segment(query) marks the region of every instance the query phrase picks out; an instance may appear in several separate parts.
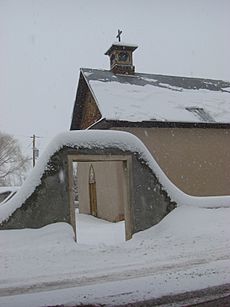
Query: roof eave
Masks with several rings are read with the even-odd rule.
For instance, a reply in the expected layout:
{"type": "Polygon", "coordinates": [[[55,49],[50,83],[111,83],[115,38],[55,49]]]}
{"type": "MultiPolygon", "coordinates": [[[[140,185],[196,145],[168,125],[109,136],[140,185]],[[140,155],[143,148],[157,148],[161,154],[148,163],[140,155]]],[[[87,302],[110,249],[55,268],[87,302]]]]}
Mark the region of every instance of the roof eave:
{"type": "Polygon", "coordinates": [[[103,120],[99,121],[93,125],[92,125],[91,129],[108,129],[120,127],[123,128],[127,127],[132,128],[130,127],[137,128],[155,128],[153,127],[160,128],[203,128],[224,129],[222,128],[230,129],[230,123],[205,122],[184,122],[162,121],[147,121],[135,122],[116,120],[110,120],[103,118],[103,120]]]}

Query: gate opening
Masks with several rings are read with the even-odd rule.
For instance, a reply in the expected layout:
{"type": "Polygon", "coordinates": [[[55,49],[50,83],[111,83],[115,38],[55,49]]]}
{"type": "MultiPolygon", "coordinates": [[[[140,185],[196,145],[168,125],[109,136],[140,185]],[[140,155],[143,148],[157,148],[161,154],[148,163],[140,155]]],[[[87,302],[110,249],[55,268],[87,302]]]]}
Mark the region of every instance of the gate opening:
{"type": "Polygon", "coordinates": [[[69,193],[70,205],[73,209],[72,226],[76,225],[76,242],[84,244],[98,244],[102,243],[111,244],[115,244],[123,242],[131,238],[130,197],[130,169],[131,158],[128,156],[99,156],[77,155],[68,155],[69,169],[69,193]]]}

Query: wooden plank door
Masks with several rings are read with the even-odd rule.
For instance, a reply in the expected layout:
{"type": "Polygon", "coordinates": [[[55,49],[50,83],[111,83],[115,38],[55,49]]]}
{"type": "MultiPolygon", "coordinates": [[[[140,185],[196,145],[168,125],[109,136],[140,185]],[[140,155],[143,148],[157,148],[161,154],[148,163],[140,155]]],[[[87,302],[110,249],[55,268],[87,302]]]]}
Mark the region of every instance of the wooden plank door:
{"type": "Polygon", "coordinates": [[[89,174],[89,191],[90,209],[90,214],[96,217],[97,215],[97,203],[96,186],[96,181],[95,172],[92,164],[90,165],[89,174]]]}

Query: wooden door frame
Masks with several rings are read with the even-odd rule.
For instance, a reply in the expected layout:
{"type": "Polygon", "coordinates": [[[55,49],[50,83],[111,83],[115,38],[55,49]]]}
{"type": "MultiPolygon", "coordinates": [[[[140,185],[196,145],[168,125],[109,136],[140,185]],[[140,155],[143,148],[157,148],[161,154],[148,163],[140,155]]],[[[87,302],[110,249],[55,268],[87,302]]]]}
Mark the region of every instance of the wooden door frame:
{"type": "Polygon", "coordinates": [[[70,221],[75,233],[75,239],[77,242],[75,211],[73,204],[73,195],[72,191],[73,185],[73,162],[105,162],[109,161],[114,162],[120,161],[123,162],[123,172],[125,180],[125,188],[124,186],[125,191],[126,199],[124,207],[125,231],[125,236],[126,240],[132,239],[133,229],[133,214],[131,205],[133,200],[132,197],[132,156],[130,155],[102,155],[104,154],[98,155],[94,155],[72,154],[68,154],[68,189],[69,199],[70,221]]]}

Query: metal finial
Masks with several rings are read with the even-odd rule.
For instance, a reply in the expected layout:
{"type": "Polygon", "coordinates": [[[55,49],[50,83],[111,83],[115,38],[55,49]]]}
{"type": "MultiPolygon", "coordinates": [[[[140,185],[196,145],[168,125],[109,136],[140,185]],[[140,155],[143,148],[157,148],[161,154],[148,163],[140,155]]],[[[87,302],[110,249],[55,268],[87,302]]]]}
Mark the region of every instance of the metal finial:
{"type": "Polygon", "coordinates": [[[121,37],[122,31],[118,29],[118,33],[116,37],[117,38],[118,38],[119,43],[121,41],[121,37]]]}

